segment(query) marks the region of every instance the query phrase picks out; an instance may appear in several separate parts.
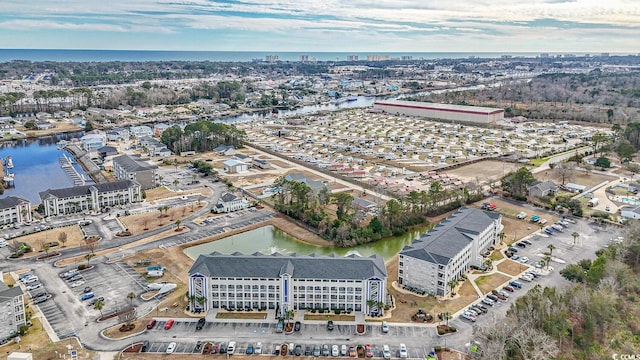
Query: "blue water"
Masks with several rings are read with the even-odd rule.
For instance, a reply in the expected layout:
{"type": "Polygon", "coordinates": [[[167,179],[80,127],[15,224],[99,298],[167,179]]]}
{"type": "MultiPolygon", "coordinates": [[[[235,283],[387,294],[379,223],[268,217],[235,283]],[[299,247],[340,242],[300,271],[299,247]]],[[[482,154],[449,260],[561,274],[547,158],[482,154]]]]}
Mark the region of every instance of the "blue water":
{"type": "Polygon", "coordinates": [[[233,61],[247,62],[256,59],[264,60],[267,55],[277,55],[281,61],[299,61],[300,55],[306,55],[319,61],[346,61],[348,55],[357,55],[360,60],[366,60],[366,55],[388,55],[392,58],[399,58],[403,56],[412,56],[414,60],[425,59],[436,59],[467,58],[471,56],[483,58],[498,58],[503,55],[535,57],[540,53],[482,53],[450,52],[408,53],[392,52],[356,52],[352,53],[340,52],[282,52],[274,51],[270,52],[256,51],[184,51],[134,50],[68,50],[46,49],[0,49],[0,62],[5,62],[15,60],[44,61],[64,62],[68,61],[81,62],[94,61],[98,62],[109,61],[214,61],[218,62],[233,61]]]}
{"type": "MultiPolygon", "coordinates": [[[[12,157],[14,168],[6,170],[15,174],[15,187],[5,189],[4,193],[0,198],[11,196],[21,196],[29,200],[33,205],[41,203],[39,192],[52,188],[60,188],[73,186],[73,183],[60,166],[58,159],[65,153],[72,159],[72,154],[58,150],[56,144],[59,139],[68,139],[81,136],[81,133],[69,135],[62,135],[58,137],[49,137],[37,139],[29,139],[13,141],[0,142],[0,158],[12,157]]],[[[85,174],[80,167],[75,165],[81,174],[85,174]]]]}

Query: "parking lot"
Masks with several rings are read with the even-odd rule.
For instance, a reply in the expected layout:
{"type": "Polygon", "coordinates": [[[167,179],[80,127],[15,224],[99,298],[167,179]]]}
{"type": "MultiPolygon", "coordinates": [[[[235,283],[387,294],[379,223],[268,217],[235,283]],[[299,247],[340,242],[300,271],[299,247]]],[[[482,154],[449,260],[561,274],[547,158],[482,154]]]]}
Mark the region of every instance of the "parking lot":
{"type": "Polygon", "coordinates": [[[300,331],[287,335],[275,332],[276,323],[207,322],[202,330],[196,331],[196,320],[182,321],[178,318],[169,331],[164,329],[168,319],[158,319],[156,326],[145,334],[150,344],[147,352],[164,353],[171,341],[166,341],[170,336],[178,344],[175,353],[194,353],[197,341],[208,342],[227,345],[230,341],[237,341],[236,353],[244,353],[249,345],[254,345],[258,342],[262,342],[262,354],[272,354],[277,345],[293,343],[302,345],[303,350],[326,344],[330,346],[339,345],[355,346],[370,343],[375,357],[382,357],[382,344],[390,345],[393,357],[398,357],[397,351],[401,342],[407,344],[409,356],[415,358],[424,357],[437,343],[434,327],[410,325],[390,325],[388,334],[383,333],[379,324],[366,324],[365,335],[356,335],[356,324],[336,324],[333,331],[326,330],[326,323],[315,321],[311,323],[303,323],[300,331]]]}

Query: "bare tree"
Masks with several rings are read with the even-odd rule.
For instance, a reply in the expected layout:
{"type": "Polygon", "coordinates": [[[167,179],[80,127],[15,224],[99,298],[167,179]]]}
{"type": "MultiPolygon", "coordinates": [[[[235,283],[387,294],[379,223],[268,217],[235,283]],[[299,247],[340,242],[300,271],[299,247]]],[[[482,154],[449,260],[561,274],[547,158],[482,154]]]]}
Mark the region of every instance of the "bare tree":
{"type": "Polygon", "coordinates": [[[96,249],[97,249],[99,241],[98,242],[98,238],[94,237],[87,237],[89,238],[85,238],[85,242],[84,247],[92,254],[94,254],[96,249]]]}
{"type": "Polygon", "coordinates": [[[67,233],[65,232],[61,232],[58,236],[58,240],[62,245],[62,247],[65,247],[68,239],[67,237],[67,233]]]}
{"type": "Polygon", "coordinates": [[[560,177],[563,185],[564,185],[566,181],[571,179],[576,165],[575,162],[562,162],[555,165],[554,169],[555,173],[560,177]]]}
{"type": "Polygon", "coordinates": [[[118,312],[118,318],[119,322],[128,325],[132,324],[137,318],[137,308],[134,306],[127,306],[118,312]]]}

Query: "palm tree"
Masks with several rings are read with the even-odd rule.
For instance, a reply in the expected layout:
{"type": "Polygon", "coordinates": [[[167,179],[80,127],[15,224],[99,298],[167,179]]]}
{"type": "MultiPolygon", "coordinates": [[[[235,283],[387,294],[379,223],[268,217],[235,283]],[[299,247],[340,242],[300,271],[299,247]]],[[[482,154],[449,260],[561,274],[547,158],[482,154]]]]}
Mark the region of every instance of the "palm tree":
{"type": "Polygon", "coordinates": [[[452,279],[447,283],[451,290],[451,292],[453,296],[453,291],[455,287],[458,283],[458,280],[456,279],[452,279]]]}
{"type": "Polygon", "coordinates": [[[201,308],[203,308],[206,301],[206,298],[202,296],[200,296],[196,298],[196,301],[201,308]]]}
{"type": "Polygon", "coordinates": [[[377,301],[372,299],[368,299],[366,302],[369,308],[369,312],[371,315],[372,310],[377,304],[378,303],[377,301]]]}
{"type": "Polygon", "coordinates": [[[87,261],[87,266],[89,266],[89,263],[92,258],[96,256],[92,253],[89,253],[84,256],[84,257],[87,261]]]}
{"type": "Polygon", "coordinates": [[[177,228],[177,230],[180,230],[181,219],[180,221],[179,219],[175,221],[175,224],[177,228]]]}
{"type": "Polygon", "coordinates": [[[45,255],[48,255],[48,251],[50,248],[50,244],[48,243],[46,244],[44,244],[42,248],[45,253],[45,255]]]}
{"type": "Polygon", "coordinates": [[[94,309],[98,310],[100,313],[102,318],[103,314],[101,310],[102,310],[104,306],[104,301],[102,300],[97,300],[94,304],[94,309]]]}
{"type": "Polygon", "coordinates": [[[500,242],[503,242],[506,237],[506,235],[503,230],[502,233],[501,231],[498,235],[499,240],[500,238],[500,242]]]}
{"type": "Polygon", "coordinates": [[[132,304],[132,300],[136,298],[136,296],[134,292],[131,292],[127,294],[127,299],[128,299],[130,303],[130,307],[132,304]]]}
{"type": "Polygon", "coordinates": [[[574,246],[576,243],[577,238],[581,235],[579,233],[575,232],[574,232],[570,235],[572,236],[574,241],[573,244],[574,246]]]}
{"type": "Polygon", "coordinates": [[[548,268],[548,266],[551,260],[552,260],[551,256],[545,256],[543,260],[545,264],[545,268],[548,268]]]}
{"type": "Polygon", "coordinates": [[[552,251],[557,248],[552,244],[550,244],[546,247],[549,249],[549,255],[551,258],[552,254],[552,251]]]}
{"type": "Polygon", "coordinates": [[[195,302],[197,298],[196,295],[189,295],[188,293],[187,297],[189,302],[189,308],[192,312],[195,306],[195,302]]]}

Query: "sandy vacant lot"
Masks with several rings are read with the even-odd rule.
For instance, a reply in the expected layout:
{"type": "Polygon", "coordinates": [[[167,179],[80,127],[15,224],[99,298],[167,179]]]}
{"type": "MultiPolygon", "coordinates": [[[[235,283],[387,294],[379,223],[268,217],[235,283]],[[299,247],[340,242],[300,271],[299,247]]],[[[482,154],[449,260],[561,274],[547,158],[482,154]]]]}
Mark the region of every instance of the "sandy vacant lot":
{"type": "Polygon", "coordinates": [[[521,164],[505,162],[493,160],[487,160],[449,170],[445,170],[444,173],[448,175],[457,177],[464,181],[475,181],[476,176],[481,183],[489,179],[498,179],[512,171],[515,171],[524,165],[521,164]]]}
{"type": "Polygon", "coordinates": [[[507,259],[508,260],[505,260],[499,264],[497,266],[498,271],[514,276],[518,275],[528,269],[529,267],[518,262],[507,259]]]}
{"type": "Polygon", "coordinates": [[[171,197],[183,196],[194,194],[200,194],[205,196],[209,196],[212,194],[212,190],[207,187],[200,188],[187,191],[172,191],[164,187],[160,187],[152,189],[145,190],[146,196],[146,201],[153,203],[155,200],[168,198],[171,197]]]}
{"type": "MultiPolygon", "coordinates": [[[[573,175],[565,180],[565,183],[573,183],[586,186],[588,188],[592,187],[605,181],[610,181],[618,179],[615,177],[601,174],[589,173],[588,174],[583,171],[574,170],[573,175]]],[[[560,176],[558,176],[556,172],[552,170],[547,170],[549,171],[542,172],[535,175],[537,180],[542,181],[550,180],[557,184],[562,184],[562,180],[560,176]]]]}
{"type": "Polygon", "coordinates": [[[495,273],[490,275],[482,276],[478,277],[475,281],[477,286],[479,287],[483,294],[486,294],[497,288],[501,285],[505,283],[510,280],[510,277],[506,276],[502,274],[495,273]]]}
{"type": "MultiPolygon", "coordinates": [[[[10,240],[9,243],[12,244],[14,240],[18,242],[25,242],[34,249],[33,253],[25,254],[25,257],[39,255],[42,248],[43,244],[50,242],[59,242],[59,235],[64,232],[67,236],[67,241],[65,245],[68,248],[84,245],[84,235],[77,224],[76,225],[66,227],[51,229],[23,236],[10,240]]],[[[50,248],[49,252],[53,252],[64,245],[61,242],[58,247],[50,248]]]]}
{"type": "Polygon", "coordinates": [[[206,205],[205,201],[199,204],[170,208],[165,212],[155,211],[147,213],[131,215],[130,216],[122,217],[120,219],[127,229],[133,234],[139,234],[170,223],[174,223],[178,220],[181,220],[189,216],[194,212],[206,205]]]}

